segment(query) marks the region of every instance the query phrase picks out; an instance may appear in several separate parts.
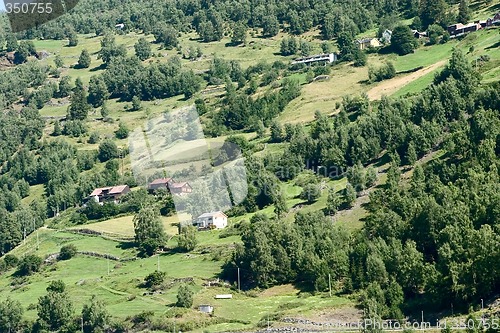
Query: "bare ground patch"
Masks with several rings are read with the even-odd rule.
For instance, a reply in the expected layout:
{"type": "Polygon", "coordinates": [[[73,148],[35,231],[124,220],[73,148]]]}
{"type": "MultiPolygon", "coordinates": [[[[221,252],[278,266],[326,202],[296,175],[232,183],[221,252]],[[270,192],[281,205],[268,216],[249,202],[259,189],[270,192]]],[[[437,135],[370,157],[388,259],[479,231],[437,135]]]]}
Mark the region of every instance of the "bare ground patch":
{"type": "Polygon", "coordinates": [[[394,93],[406,85],[419,78],[435,70],[445,64],[447,60],[443,60],[431,65],[423,68],[410,74],[396,77],[392,79],[381,82],[381,83],[369,90],[367,94],[370,100],[379,100],[384,95],[388,96],[394,93]]]}

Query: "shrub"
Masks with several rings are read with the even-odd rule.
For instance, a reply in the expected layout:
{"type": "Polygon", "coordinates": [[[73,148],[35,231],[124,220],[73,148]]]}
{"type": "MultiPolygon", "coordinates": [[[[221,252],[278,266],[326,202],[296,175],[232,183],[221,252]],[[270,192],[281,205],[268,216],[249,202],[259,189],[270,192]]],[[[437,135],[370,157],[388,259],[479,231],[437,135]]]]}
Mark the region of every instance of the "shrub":
{"type": "Polygon", "coordinates": [[[18,265],[18,274],[25,276],[26,275],[30,275],[34,273],[39,271],[42,264],[42,258],[36,255],[27,255],[21,259],[18,265]]]}
{"type": "Polygon", "coordinates": [[[150,288],[156,287],[161,285],[165,280],[166,274],[165,272],[155,271],[146,276],[144,283],[145,287],[150,288]]]}
{"type": "Polygon", "coordinates": [[[75,256],[77,253],[77,249],[75,245],[73,244],[69,244],[62,247],[61,246],[60,252],[58,258],[61,260],[68,260],[75,256]]]}
{"type": "Polygon", "coordinates": [[[16,256],[12,254],[9,254],[5,255],[4,259],[5,265],[6,263],[7,268],[11,268],[17,266],[19,262],[19,258],[16,256]]]}
{"type": "Polygon", "coordinates": [[[392,78],[396,75],[396,71],[394,66],[392,62],[386,62],[386,63],[379,67],[370,67],[368,73],[369,71],[369,80],[372,82],[376,82],[392,78]]]}
{"type": "Polygon", "coordinates": [[[314,184],[307,184],[303,189],[302,193],[300,194],[300,198],[304,200],[307,200],[308,203],[312,203],[318,200],[321,195],[321,191],[319,186],[314,184]]]}

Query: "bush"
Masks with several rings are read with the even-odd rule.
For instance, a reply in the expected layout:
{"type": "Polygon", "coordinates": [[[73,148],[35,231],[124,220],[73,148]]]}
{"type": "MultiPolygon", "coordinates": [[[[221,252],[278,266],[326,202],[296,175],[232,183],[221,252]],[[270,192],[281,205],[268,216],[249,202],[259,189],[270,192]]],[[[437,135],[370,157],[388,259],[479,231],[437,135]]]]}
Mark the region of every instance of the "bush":
{"type": "Polygon", "coordinates": [[[90,144],[95,144],[99,142],[100,138],[100,136],[98,132],[92,132],[90,135],[90,136],[87,142],[90,144]]]}
{"type": "Polygon", "coordinates": [[[320,186],[313,184],[307,184],[303,189],[302,193],[300,194],[300,198],[304,200],[307,200],[308,203],[312,203],[318,200],[321,195],[321,193],[320,186]]]}
{"type": "Polygon", "coordinates": [[[87,131],[85,124],[82,121],[78,120],[70,120],[65,122],[63,129],[63,134],[69,136],[74,137],[78,137],[85,134],[87,131]]]}
{"type": "Polygon", "coordinates": [[[61,247],[58,259],[63,260],[68,260],[75,256],[77,254],[77,250],[76,246],[72,244],[69,244],[62,247],[61,247]]]}
{"type": "Polygon", "coordinates": [[[165,272],[155,271],[146,276],[144,283],[145,288],[153,288],[161,285],[165,280],[166,274],[165,272]]]}
{"type": "Polygon", "coordinates": [[[4,257],[4,261],[7,267],[7,268],[11,268],[17,266],[19,262],[19,258],[16,256],[12,254],[6,254],[4,257]]]}
{"type": "Polygon", "coordinates": [[[396,71],[394,66],[392,62],[386,62],[386,63],[382,65],[383,66],[377,68],[375,67],[370,67],[368,73],[369,71],[369,80],[372,82],[376,82],[392,78],[396,75],[396,71]]]}
{"type": "Polygon", "coordinates": [[[32,274],[39,271],[42,264],[42,258],[36,255],[27,255],[21,259],[18,265],[18,274],[23,276],[32,274]]]}
{"type": "Polygon", "coordinates": [[[99,148],[98,157],[101,162],[105,162],[111,159],[116,158],[120,155],[119,154],[118,148],[115,143],[111,140],[107,139],[100,144],[99,148]]]}

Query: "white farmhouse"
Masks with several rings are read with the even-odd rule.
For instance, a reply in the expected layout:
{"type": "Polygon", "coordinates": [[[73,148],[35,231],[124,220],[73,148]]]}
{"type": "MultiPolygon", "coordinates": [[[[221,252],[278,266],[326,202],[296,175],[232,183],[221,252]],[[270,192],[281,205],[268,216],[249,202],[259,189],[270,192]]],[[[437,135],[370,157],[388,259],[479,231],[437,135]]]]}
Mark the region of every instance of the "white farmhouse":
{"type": "Polygon", "coordinates": [[[206,213],[201,215],[196,219],[195,224],[199,229],[224,229],[227,225],[227,221],[228,217],[221,211],[206,213]]]}

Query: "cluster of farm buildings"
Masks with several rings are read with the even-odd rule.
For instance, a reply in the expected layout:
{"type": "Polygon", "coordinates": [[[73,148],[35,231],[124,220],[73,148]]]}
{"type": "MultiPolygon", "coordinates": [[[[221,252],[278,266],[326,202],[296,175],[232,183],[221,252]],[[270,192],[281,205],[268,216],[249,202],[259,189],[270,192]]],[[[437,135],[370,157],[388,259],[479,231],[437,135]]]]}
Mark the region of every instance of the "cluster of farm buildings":
{"type": "MultiPolygon", "coordinates": [[[[498,25],[500,25],[500,13],[497,13],[491,18],[484,20],[479,20],[469,24],[456,23],[447,27],[447,31],[451,38],[456,38],[478,30],[498,25]]],[[[392,35],[392,30],[386,29],[380,38],[375,38],[373,37],[358,39],[355,42],[358,48],[362,50],[373,48],[377,48],[390,43],[392,35]]],[[[338,54],[334,53],[330,53],[328,54],[319,54],[295,59],[292,63],[293,64],[332,63],[338,60],[338,54]]],[[[428,32],[421,32],[417,30],[412,30],[414,37],[418,39],[428,37],[428,32]]]]}
{"type": "MultiPolygon", "coordinates": [[[[96,188],[85,200],[86,203],[92,201],[101,205],[105,203],[113,203],[118,204],[124,196],[131,191],[130,187],[127,185],[117,185],[108,187],[96,188]]],[[[177,182],[172,178],[158,178],[149,183],[147,188],[149,193],[153,193],[159,190],[165,190],[176,196],[184,196],[192,193],[192,188],[188,182],[177,182]]],[[[228,217],[221,211],[217,211],[213,212],[207,212],[197,217],[192,223],[201,230],[214,229],[221,229],[226,227],[228,217]]]]}

